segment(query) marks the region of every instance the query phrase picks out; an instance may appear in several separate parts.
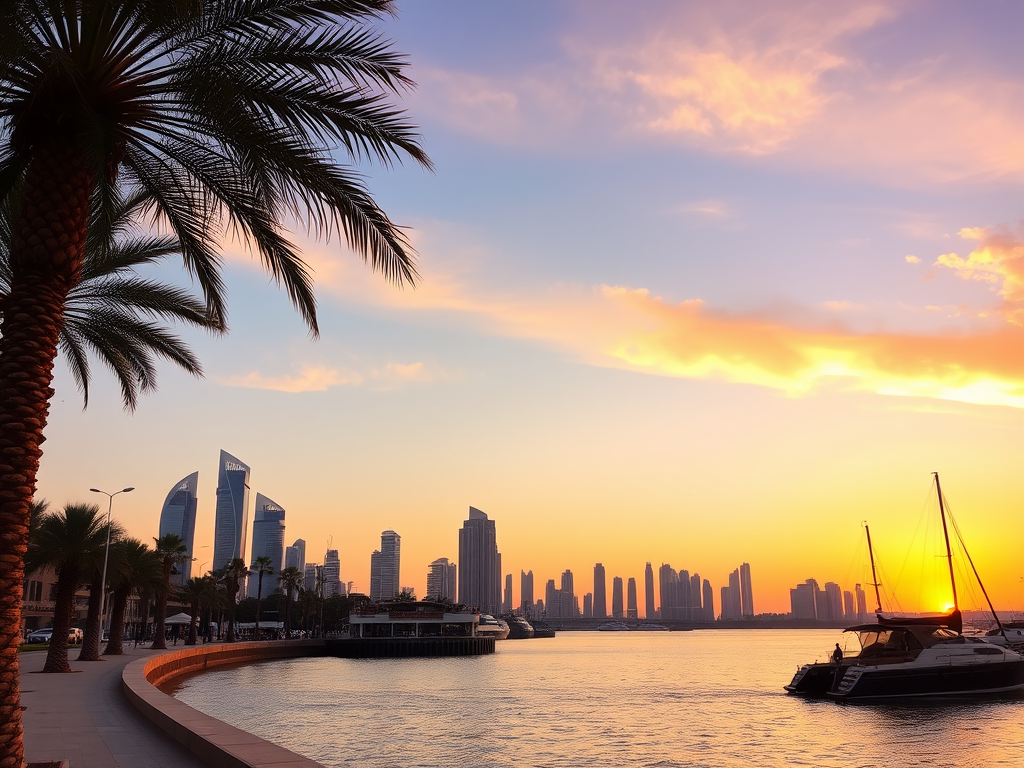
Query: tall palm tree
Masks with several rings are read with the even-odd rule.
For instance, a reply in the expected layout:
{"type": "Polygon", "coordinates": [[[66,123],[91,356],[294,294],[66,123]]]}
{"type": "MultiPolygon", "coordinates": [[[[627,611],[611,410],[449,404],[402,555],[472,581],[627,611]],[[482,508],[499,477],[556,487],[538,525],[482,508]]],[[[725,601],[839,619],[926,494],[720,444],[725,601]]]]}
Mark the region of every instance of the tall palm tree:
{"type": "Polygon", "coordinates": [[[67,640],[74,609],[75,594],[82,581],[84,570],[97,553],[102,551],[106,540],[105,520],[98,506],[93,504],[69,504],[59,512],[46,514],[41,518],[26,556],[26,566],[31,571],[46,567],[54,568],[57,576],[52,637],[43,669],[44,672],[70,672],[67,650],[67,640]]]}
{"type": "MultiPolygon", "coordinates": [[[[220,327],[227,325],[219,248],[226,231],[245,241],[298,308],[314,336],[318,332],[311,277],[284,226],[293,217],[319,235],[335,234],[388,278],[399,283],[416,281],[413,254],[403,233],[374,202],[354,164],[371,159],[388,166],[406,157],[430,167],[414,128],[391,100],[411,83],[403,72],[407,62],[370,26],[376,18],[393,11],[393,0],[234,0],[230,2],[167,2],[163,0],[8,0],[0,30],[0,200],[17,190],[11,253],[11,279],[0,325],[0,576],[0,719],[19,733],[20,709],[15,650],[29,513],[48,413],[53,366],[69,293],[80,281],[94,195],[112,204],[138,193],[145,199],[148,213],[176,234],[186,268],[201,286],[211,319],[220,327]]],[[[20,737],[0,748],[0,764],[24,757],[20,737]]]]}
{"type": "Polygon", "coordinates": [[[285,638],[287,639],[289,635],[291,627],[291,611],[295,594],[302,587],[304,580],[303,574],[296,566],[290,566],[283,569],[278,578],[278,582],[285,593],[285,613],[284,626],[285,638]]]}
{"type": "Polygon", "coordinates": [[[189,578],[178,593],[180,599],[190,604],[192,616],[188,635],[185,641],[185,645],[195,645],[197,641],[197,626],[201,610],[217,600],[218,592],[215,579],[207,576],[189,578]]]}
{"type": "Polygon", "coordinates": [[[156,613],[154,619],[155,633],[151,649],[166,649],[165,633],[167,604],[172,591],[170,580],[176,566],[186,562],[190,557],[187,546],[182,538],[175,534],[166,534],[156,540],[156,551],[162,562],[162,576],[160,585],[157,591],[156,613]]]}
{"type": "Polygon", "coordinates": [[[242,580],[249,574],[249,570],[242,558],[234,558],[222,569],[217,574],[225,585],[227,593],[227,601],[229,614],[228,627],[225,642],[236,642],[235,627],[235,613],[237,605],[237,598],[242,580]]]}
{"type": "Polygon", "coordinates": [[[251,572],[258,574],[258,588],[254,636],[255,641],[260,639],[260,621],[262,597],[262,586],[264,574],[273,574],[274,571],[272,558],[266,556],[261,556],[256,558],[251,568],[251,572]]]}
{"type": "Polygon", "coordinates": [[[139,593],[155,591],[162,582],[163,563],[158,553],[151,549],[142,541],[132,538],[121,538],[111,544],[110,557],[110,580],[112,589],[110,634],[104,655],[123,655],[123,641],[125,617],[128,602],[133,592],[139,593]]]}

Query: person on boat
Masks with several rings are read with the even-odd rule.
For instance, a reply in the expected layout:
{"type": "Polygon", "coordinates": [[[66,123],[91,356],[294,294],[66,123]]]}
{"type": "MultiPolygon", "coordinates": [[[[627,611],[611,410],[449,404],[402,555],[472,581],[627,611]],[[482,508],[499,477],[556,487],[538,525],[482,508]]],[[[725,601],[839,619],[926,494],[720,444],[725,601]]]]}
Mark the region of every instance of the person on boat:
{"type": "Polygon", "coordinates": [[[838,642],[835,645],[835,649],[832,654],[831,658],[833,663],[837,664],[841,663],[844,654],[838,642]]]}

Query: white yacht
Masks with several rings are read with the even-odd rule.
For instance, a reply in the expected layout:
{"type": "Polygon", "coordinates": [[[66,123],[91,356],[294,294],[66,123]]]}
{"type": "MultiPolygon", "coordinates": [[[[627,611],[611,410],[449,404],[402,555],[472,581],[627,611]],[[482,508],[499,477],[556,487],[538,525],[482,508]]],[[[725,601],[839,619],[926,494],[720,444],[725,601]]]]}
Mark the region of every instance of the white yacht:
{"type": "Polygon", "coordinates": [[[476,629],[476,635],[483,637],[493,637],[497,640],[503,640],[508,638],[510,631],[510,627],[504,620],[496,618],[492,615],[488,614],[480,614],[479,623],[476,629]]]}

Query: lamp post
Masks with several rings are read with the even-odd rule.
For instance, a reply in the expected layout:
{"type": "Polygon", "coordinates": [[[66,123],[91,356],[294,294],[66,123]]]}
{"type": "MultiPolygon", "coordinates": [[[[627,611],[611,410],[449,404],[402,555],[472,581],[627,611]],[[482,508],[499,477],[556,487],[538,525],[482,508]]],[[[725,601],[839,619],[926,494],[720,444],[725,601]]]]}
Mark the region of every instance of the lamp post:
{"type": "Polygon", "coordinates": [[[106,598],[106,575],[108,563],[111,532],[111,525],[112,503],[113,497],[119,494],[133,491],[135,487],[128,487],[113,493],[109,493],[96,488],[91,488],[89,491],[107,495],[108,497],[107,534],[105,552],[101,580],[101,610],[100,614],[101,624],[100,628],[101,632],[100,639],[102,643],[102,633],[105,622],[106,598]]]}

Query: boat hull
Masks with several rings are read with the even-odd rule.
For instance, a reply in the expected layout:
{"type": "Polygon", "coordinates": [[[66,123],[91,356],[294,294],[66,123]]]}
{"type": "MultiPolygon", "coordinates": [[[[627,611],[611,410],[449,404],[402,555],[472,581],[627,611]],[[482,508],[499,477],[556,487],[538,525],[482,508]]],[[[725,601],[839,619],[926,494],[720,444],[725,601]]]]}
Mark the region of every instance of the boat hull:
{"type": "Polygon", "coordinates": [[[1024,658],[993,663],[963,666],[944,665],[903,667],[903,665],[868,667],[853,665],[847,668],[835,687],[825,692],[826,697],[836,700],[888,699],[893,698],[995,695],[1024,690],[1024,658]]]}

